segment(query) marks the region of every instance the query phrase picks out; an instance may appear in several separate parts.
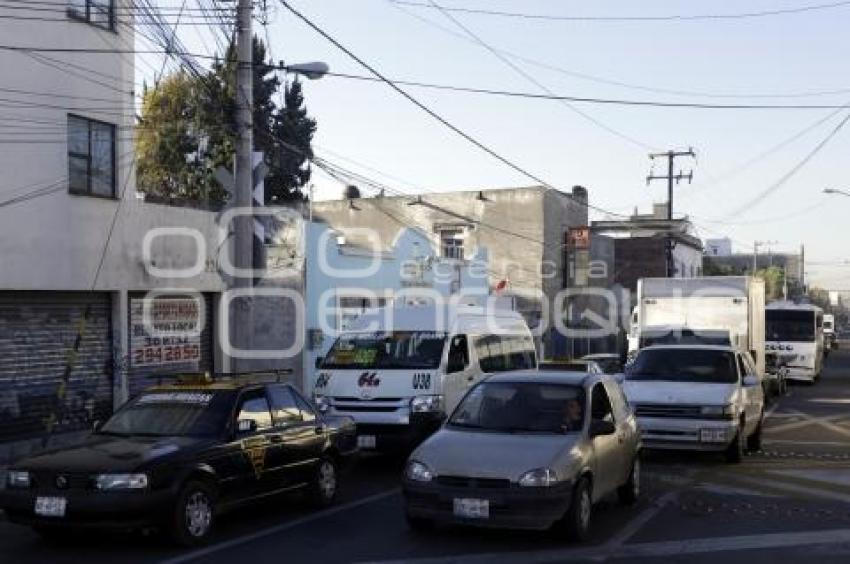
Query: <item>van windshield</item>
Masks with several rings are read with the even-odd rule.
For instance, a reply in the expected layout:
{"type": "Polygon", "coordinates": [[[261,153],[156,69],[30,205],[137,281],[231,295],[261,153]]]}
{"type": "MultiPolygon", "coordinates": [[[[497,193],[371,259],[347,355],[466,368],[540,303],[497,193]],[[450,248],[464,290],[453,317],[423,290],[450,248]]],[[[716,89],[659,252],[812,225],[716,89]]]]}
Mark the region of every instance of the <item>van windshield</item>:
{"type": "Polygon", "coordinates": [[[766,310],[766,341],[812,342],[815,340],[815,313],[811,311],[773,310],[766,310]]]}
{"type": "Polygon", "coordinates": [[[447,336],[446,333],[415,331],[395,331],[391,332],[357,333],[345,334],[338,338],[322,364],[322,368],[355,369],[371,369],[375,368],[392,369],[433,369],[439,367],[447,336]]]}

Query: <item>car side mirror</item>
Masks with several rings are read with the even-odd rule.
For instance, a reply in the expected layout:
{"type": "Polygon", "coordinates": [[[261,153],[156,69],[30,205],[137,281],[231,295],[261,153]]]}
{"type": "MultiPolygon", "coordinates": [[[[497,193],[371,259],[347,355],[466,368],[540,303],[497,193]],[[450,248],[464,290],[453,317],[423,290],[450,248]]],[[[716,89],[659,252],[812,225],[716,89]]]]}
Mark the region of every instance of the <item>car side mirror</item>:
{"type": "Polygon", "coordinates": [[[315,368],[317,369],[321,368],[324,358],[323,356],[318,356],[315,360],[315,368]]]}
{"type": "Polygon", "coordinates": [[[744,377],[743,382],[743,386],[748,387],[756,386],[759,385],[759,380],[756,376],[750,375],[748,375],[744,377]]]}
{"type": "Polygon", "coordinates": [[[616,428],[613,422],[607,420],[597,419],[592,419],[589,428],[589,434],[590,438],[601,436],[611,435],[616,432],[616,428]]]}
{"type": "Polygon", "coordinates": [[[252,433],[257,431],[257,422],[252,419],[242,419],[237,422],[237,429],[238,433],[243,434],[248,433],[252,433]]]}

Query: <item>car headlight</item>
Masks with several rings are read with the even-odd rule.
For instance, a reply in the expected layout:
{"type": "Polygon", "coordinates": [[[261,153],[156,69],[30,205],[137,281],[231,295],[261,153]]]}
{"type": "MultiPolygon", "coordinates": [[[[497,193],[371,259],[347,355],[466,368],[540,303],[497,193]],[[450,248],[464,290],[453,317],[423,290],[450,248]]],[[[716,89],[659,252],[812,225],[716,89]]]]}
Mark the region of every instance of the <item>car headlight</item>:
{"type": "Polygon", "coordinates": [[[134,490],[143,489],[148,486],[148,476],[145,474],[100,474],[95,476],[95,487],[99,490],[134,490]]]}
{"type": "Polygon", "coordinates": [[[405,471],[405,475],[410,481],[425,482],[429,482],[434,478],[434,474],[428,466],[423,463],[413,460],[408,462],[405,471]]]}
{"type": "Polygon", "coordinates": [[[410,404],[411,412],[417,413],[426,412],[434,412],[441,411],[443,407],[443,395],[425,395],[423,396],[418,396],[411,399],[410,404]]]}
{"type": "Polygon", "coordinates": [[[25,471],[20,471],[10,470],[7,475],[7,484],[9,488],[19,488],[23,489],[31,487],[31,476],[29,472],[25,471]]]}
{"type": "Polygon", "coordinates": [[[552,470],[548,468],[540,468],[526,472],[520,476],[518,483],[520,486],[527,487],[549,487],[558,483],[559,481],[557,474],[552,470]]]}
{"type": "Polygon", "coordinates": [[[326,413],[330,408],[330,403],[326,396],[320,395],[314,395],[314,403],[317,409],[322,413],[326,413]]]}
{"type": "Polygon", "coordinates": [[[733,404],[728,404],[726,405],[706,405],[701,407],[701,415],[719,417],[733,418],[735,409],[733,404]]]}

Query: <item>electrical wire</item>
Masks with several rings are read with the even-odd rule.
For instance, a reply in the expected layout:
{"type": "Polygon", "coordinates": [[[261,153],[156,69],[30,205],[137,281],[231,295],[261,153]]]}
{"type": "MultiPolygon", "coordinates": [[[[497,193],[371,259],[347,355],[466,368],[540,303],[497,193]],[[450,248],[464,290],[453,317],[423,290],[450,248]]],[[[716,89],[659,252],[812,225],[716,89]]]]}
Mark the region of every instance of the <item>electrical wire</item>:
{"type": "MultiPolygon", "coordinates": [[[[850,5],[850,1],[839,1],[829,3],[808,5],[794,8],[790,8],[721,14],[701,14],[685,15],[679,14],[650,16],[572,16],[537,14],[457,7],[446,8],[452,12],[529,20],[583,22],[647,22],[717,20],[730,20],[747,19],[803,13],[843,8],[850,5]]],[[[433,4],[409,0],[389,0],[391,3],[419,8],[434,9],[433,4]]]]}
{"type": "MultiPolygon", "coordinates": [[[[667,88],[631,83],[572,70],[501,48],[494,48],[503,55],[532,66],[574,78],[605,85],[640,91],[689,97],[744,99],[773,98],[801,98],[836,95],[850,93],[850,88],[811,90],[802,92],[774,93],[751,93],[743,94],[739,93],[717,92],[667,88]]],[[[469,37],[437,22],[422,16],[396,3],[390,2],[391,6],[402,13],[444,33],[466,42],[475,43],[469,37]]]]}
{"type": "Polygon", "coordinates": [[[452,15],[434,0],[429,0],[430,4],[437,9],[450,21],[478,44],[527,81],[534,85],[552,99],[556,99],[561,102],[563,106],[575,113],[587,121],[609,133],[625,141],[642,149],[653,150],[653,146],[638,140],[633,137],[613,128],[605,123],[568,103],[566,97],[559,97],[554,92],[533,76],[491,46],[469,28],[452,15]]]}

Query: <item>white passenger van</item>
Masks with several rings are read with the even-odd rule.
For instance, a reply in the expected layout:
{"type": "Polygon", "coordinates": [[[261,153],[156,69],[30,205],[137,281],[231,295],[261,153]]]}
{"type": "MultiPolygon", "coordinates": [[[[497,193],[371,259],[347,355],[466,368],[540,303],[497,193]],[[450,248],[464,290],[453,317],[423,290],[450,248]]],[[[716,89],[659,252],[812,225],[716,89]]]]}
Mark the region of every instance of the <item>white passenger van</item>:
{"type": "Polygon", "coordinates": [[[824,351],[823,320],[823,310],[813,304],[797,304],[786,301],[768,303],[766,310],[766,348],[768,352],[776,354],[779,361],[788,368],[787,379],[814,383],[820,375],[822,367],[824,351]]]}
{"type": "Polygon", "coordinates": [[[438,428],[468,390],[490,373],[537,368],[537,359],[532,335],[523,318],[516,312],[504,309],[457,305],[403,305],[368,310],[354,322],[349,331],[340,335],[326,356],[319,361],[317,374],[313,387],[313,396],[319,409],[326,413],[353,417],[357,424],[358,444],[363,449],[408,448],[418,443],[438,428]]]}

